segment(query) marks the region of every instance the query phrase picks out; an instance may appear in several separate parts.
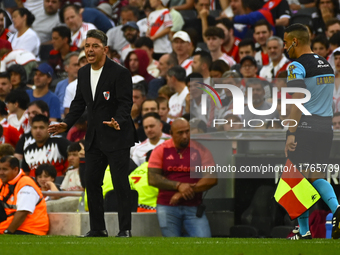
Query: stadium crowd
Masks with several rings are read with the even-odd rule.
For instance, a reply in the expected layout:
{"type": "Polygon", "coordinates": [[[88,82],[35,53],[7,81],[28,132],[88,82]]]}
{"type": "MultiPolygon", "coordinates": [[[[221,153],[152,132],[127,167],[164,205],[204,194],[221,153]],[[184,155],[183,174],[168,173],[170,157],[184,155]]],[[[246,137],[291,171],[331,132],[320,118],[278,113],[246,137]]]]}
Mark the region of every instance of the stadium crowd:
{"type": "MultiPolygon", "coordinates": [[[[49,123],[61,121],[68,113],[77,88],[78,69],[87,64],[84,48],[87,31],[97,28],[107,34],[109,48],[108,57],[126,67],[132,75],[133,87],[133,104],[131,112],[140,143],[131,148],[130,186],[139,192],[139,212],[156,211],[158,188],[162,214],[169,213],[165,205],[199,205],[201,198],[194,193],[201,193],[217,184],[215,179],[194,184],[181,175],[182,182],[176,183],[174,190],[180,191],[165,192],[169,187],[159,181],[159,169],[172,164],[172,154],[165,159],[163,155],[177,143],[186,142],[183,132],[200,133],[246,128],[277,129],[286,129],[284,122],[267,122],[266,119],[289,119],[289,106],[284,115],[281,111],[281,89],[286,86],[287,68],[291,61],[284,52],[283,32],[285,27],[294,22],[302,22],[298,19],[300,13],[310,12],[310,18],[304,22],[310,32],[312,50],[330,61],[336,75],[333,102],[333,129],[340,129],[340,13],[339,2],[335,0],[251,0],[214,1],[210,0],[113,0],[100,2],[96,0],[15,0],[4,0],[0,12],[0,122],[0,157],[13,155],[21,161],[21,171],[34,178],[42,191],[75,190],[84,190],[83,178],[84,154],[83,140],[87,129],[87,117],[86,112],[64,136],[52,137],[48,132],[49,123]],[[201,114],[203,89],[221,83],[234,85],[242,91],[244,99],[251,97],[254,109],[267,110],[272,107],[273,97],[278,99],[277,109],[269,115],[261,116],[254,114],[245,102],[244,116],[233,114],[233,95],[229,89],[215,89],[222,104],[218,108],[209,97],[206,107],[206,115],[201,114]],[[147,182],[149,156],[153,171],[149,175],[151,187],[147,182]],[[227,120],[224,125],[214,125],[214,118],[227,120]],[[249,124],[252,119],[262,120],[263,125],[249,124]],[[247,88],[252,88],[252,95],[247,95],[247,88]],[[55,181],[59,177],[64,180],[57,185],[55,181]],[[278,94],[273,96],[273,88],[277,88],[278,94]],[[184,130],[179,138],[178,130],[184,130]],[[149,155],[156,147],[156,153],[149,155]]],[[[163,236],[180,235],[181,229],[163,230],[163,236]]],[[[189,228],[193,235],[210,236],[209,225],[204,234],[189,228]]],[[[103,190],[111,190],[110,178],[105,176],[103,190]]],[[[7,157],[0,165],[7,163],[14,169],[17,163],[7,157]]],[[[174,152],[181,160],[188,144],[184,144],[183,151],[174,152]]],[[[40,229],[32,234],[46,234],[46,224],[40,229]]],[[[198,153],[207,153],[201,148],[197,148],[198,153]]],[[[59,197],[45,197],[46,201],[59,197]]],[[[203,226],[208,222],[197,222],[203,226]]],[[[36,197],[42,196],[36,191],[36,197]]]]}

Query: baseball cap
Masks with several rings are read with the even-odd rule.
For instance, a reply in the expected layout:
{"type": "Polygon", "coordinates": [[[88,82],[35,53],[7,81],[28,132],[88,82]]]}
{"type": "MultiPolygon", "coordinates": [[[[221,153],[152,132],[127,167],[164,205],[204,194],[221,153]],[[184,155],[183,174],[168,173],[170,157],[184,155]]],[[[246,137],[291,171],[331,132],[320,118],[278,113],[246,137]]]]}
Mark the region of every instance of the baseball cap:
{"type": "Polygon", "coordinates": [[[49,75],[51,77],[52,77],[54,73],[53,69],[49,64],[45,63],[41,63],[38,67],[33,70],[39,70],[41,73],[49,75]]]}
{"type": "Polygon", "coordinates": [[[97,7],[97,9],[101,10],[103,12],[107,15],[111,17],[112,15],[112,6],[108,3],[102,2],[104,3],[99,4],[97,7]]]}
{"type": "Polygon", "coordinates": [[[250,56],[246,56],[242,58],[240,62],[241,67],[246,60],[247,60],[251,61],[257,68],[257,63],[254,57],[250,56]]]}
{"type": "Polygon", "coordinates": [[[136,29],[138,32],[139,30],[139,28],[136,22],[132,21],[127,22],[124,26],[123,24],[122,31],[123,31],[128,27],[130,27],[136,29]]]}
{"type": "Polygon", "coordinates": [[[78,58],[78,62],[84,57],[86,57],[85,52],[86,51],[82,50],[79,55],[78,58]]]}
{"type": "Polygon", "coordinates": [[[175,38],[179,38],[186,42],[192,43],[191,42],[191,40],[187,32],[181,31],[179,31],[175,33],[172,39],[172,42],[175,38]]]}

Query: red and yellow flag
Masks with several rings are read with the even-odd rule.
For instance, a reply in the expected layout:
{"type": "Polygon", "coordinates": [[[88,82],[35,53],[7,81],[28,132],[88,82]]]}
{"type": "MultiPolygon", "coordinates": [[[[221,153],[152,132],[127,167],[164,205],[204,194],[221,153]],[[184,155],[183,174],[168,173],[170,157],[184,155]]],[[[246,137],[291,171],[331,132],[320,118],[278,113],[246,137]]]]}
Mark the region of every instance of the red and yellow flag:
{"type": "Polygon", "coordinates": [[[292,220],[298,217],[306,211],[312,206],[320,199],[320,195],[310,182],[305,178],[288,158],[285,167],[286,171],[283,172],[278,184],[274,197],[279,204],[284,207],[287,212],[292,220]]]}

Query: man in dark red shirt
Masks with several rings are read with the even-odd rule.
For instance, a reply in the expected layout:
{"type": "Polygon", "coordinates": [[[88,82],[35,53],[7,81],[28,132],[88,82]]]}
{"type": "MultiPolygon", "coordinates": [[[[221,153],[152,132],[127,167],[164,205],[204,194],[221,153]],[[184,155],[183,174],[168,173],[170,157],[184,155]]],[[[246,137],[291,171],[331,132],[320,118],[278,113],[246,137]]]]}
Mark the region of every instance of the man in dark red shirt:
{"type": "MultiPolygon", "coordinates": [[[[157,214],[162,235],[167,237],[174,236],[182,236],[183,225],[188,235],[192,237],[211,237],[210,227],[208,221],[204,212],[200,210],[202,207],[202,192],[211,188],[217,184],[217,178],[207,178],[204,176],[201,178],[194,178],[190,176],[196,171],[195,166],[206,167],[215,165],[213,158],[209,150],[197,142],[190,140],[190,127],[188,121],[183,118],[178,118],[172,123],[171,132],[172,138],[158,146],[154,149],[149,160],[149,171],[148,176],[150,185],[160,188],[157,200],[157,214]]],[[[209,177],[211,177],[210,173],[206,173],[209,177]]]]}
{"type": "Polygon", "coordinates": [[[59,78],[67,78],[67,74],[64,69],[64,61],[67,54],[71,52],[79,50],[77,47],[73,46],[70,45],[71,41],[71,33],[70,29],[65,26],[59,26],[52,29],[52,44],[54,49],[50,51],[48,62],[52,67],[53,68],[55,73],[58,77],[59,78]]]}

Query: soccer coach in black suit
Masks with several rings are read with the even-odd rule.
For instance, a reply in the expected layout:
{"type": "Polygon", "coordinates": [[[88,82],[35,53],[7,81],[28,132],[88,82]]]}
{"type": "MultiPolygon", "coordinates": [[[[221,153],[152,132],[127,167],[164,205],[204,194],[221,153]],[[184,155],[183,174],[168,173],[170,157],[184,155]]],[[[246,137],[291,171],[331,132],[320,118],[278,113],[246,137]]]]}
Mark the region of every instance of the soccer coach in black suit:
{"type": "Polygon", "coordinates": [[[107,43],[107,36],[100,30],[90,30],[87,34],[85,46],[85,53],[89,64],[79,69],[76,95],[71,105],[70,110],[63,122],[49,126],[49,132],[55,134],[62,133],[72,127],[87,107],[88,115],[88,127],[85,140],[85,147],[86,167],[85,176],[90,218],[90,230],[84,237],[104,237],[108,236],[105,225],[102,190],[101,186],[106,168],[109,163],[113,184],[117,193],[118,205],[119,232],[117,237],[131,237],[131,230],[130,186],[128,179],[129,158],[130,148],[138,140],[134,125],[130,116],[132,104],[132,80],[129,70],[105,57],[108,50],[107,43]]]}

